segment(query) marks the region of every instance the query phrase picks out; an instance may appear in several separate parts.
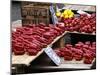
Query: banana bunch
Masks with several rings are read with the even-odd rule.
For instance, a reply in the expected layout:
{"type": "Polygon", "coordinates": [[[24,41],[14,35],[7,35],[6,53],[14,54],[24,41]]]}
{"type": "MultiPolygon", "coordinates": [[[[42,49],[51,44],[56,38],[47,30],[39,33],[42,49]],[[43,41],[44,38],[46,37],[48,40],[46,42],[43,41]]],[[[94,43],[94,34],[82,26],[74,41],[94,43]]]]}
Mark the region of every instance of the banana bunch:
{"type": "Polygon", "coordinates": [[[73,10],[67,9],[65,10],[63,10],[65,11],[61,13],[59,10],[56,14],[57,17],[65,18],[63,19],[70,18],[74,17],[74,13],[71,11],[73,10]]]}

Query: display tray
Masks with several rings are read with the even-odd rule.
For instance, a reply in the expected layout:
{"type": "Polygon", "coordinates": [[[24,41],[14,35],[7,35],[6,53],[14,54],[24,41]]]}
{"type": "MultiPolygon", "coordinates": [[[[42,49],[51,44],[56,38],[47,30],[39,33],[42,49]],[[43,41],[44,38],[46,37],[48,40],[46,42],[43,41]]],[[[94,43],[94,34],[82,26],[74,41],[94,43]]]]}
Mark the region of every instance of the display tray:
{"type": "Polygon", "coordinates": [[[96,33],[87,33],[83,32],[79,33],[81,32],[75,32],[77,31],[71,32],[69,31],[68,33],[78,34],[89,35],[96,35],[96,33]]]}
{"type": "Polygon", "coordinates": [[[12,64],[22,64],[29,65],[30,62],[35,59],[42,53],[43,53],[43,50],[42,50],[35,56],[30,56],[26,54],[22,55],[14,55],[13,53],[12,58],[12,64]]]}
{"type": "MultiPolygon", "coordinates": [[[[36,62],[36,63],[39,62],[37,66],[36,64],[36,67],[33,69],[42,69],[47,70],[48,69],[52,70],[50,69],[55,70],[55,69],[58,70],[69,70],[67,69],[74,70],[87,69],[91,69],[92,66],[95,65],[96,60],[95,58],[92,62],[92,64],[84,64],[83,61],[84,59],[80,61],[75,61],[74,59],[71,61],[65,61],[62,57],[61,60],[61,64],[59,66],[53,65],[49,58],[45,55],[43,57],[43,55],[40,57],[39,58],[36,62]],[[42,63],[44,60],[45,64],[42,63]]],[[[67,36],[66,34],[64,37],[60,38],[63,39],[62,43],[64,47],[66,45],[64,44],[71,43],[73,45],[80,41],[82,42],[91,41],[91,42],[96,41],[96,36],[89,35],[77,34],[70,34],[70,33],[69,31],[67,36]],[[70,36],[70,40],[69,38],[70,36]]],[[[53,44],[52,49],[55,50],[55,49],[60,47],[60,45],[58,45],[58,42],[59,40],[53,44]]],[[[33,63],[32,65],[34,65],[33,63]]]]}
{"type": "Polygon", "coordinates": [[[92,63],[92,64],[85,64],[84,65],[83,60],[79,61],[71,60],[73,61],[65,61],[62,57],[61,60],[61,65],[60,65],[57,67],[48,67],[51,68],[67,68],[80,69],[90,69],[93,64],[93,63],[95,60],[95,58],[92,63]]]}
{"type": "MultiPolygon", "coordinates": [[[[62,61],[60,65],[58,66],[51,66],[53,65],[49,66],[51,65],[45,66],[38,66],[34,68],[43,69],[66,69],[64,70],[71,69],[91,69],[91,68],[93,64],[94,63],[90,64],[83,64],[83,60],[79,61],[71,60],[73,61],[62,61]]],[[[95,60],[94,58],[94,60],[93,63],[95,60]]]]}
{"type": "Polygon", "coordinates": [[[53,63],[50,59],[49,57],[48,59],[48,57],[45,53],[43,54],[33,62],[32,62],[30,66],[29,66],[27,71],[30,72],[35,72],[33,73],[40,72],[49,72],[54,71],[52,72],[61,71],[66,71],[79,70],[87,70],[94,69],[92,68],[95,63],[94,64],[95,60],[95,58],[92,63],[93,64],[83,64],[83,60],[79,61],[71,60],[73,61],[64,61],[63,57],[62,59],[61,57],[61,64],[58,66],[53,63]]]}
{"type": "MultiPolygon", "coordinates": [[[[34,60],[44,52],[43,49],[35,56],[30,56],[26,54],[22,55],[16,55],[12,54],[12,64],[21,64],[30,65],[30,62],[34,60]]],[[[67,31],[65,32],[61,35],[54,39],[54,40],[51,44],[47,45],[51,47],[52,45],[53,44],[67,33],[67,31]]]]}
{"type": "MultiPolygon", "coordinates": [[[[95,37],[96,33],[92,32],[94,33],[88,33],[75,31],[71,32],[72,31],[68,31],[68,33],[78,34],[89,35],[94,35],[95,37]]],[[[73,13],[74,11],[75,17],[78,17],[79,15],[80,14],[76,12],[79,10],[72,10],[73,13]]],[[[89,14],[96,13],[96,11],[83,11],[89,14]]],[[[60,12],[62,12],[66,9],[61,9],[60,12]]]]}

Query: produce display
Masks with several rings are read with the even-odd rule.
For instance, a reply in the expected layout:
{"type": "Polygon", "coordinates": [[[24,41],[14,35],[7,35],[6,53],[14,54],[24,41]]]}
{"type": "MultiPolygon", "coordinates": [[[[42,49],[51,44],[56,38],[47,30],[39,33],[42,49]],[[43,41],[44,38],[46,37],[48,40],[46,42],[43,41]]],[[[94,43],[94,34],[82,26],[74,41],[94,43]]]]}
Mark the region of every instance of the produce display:
{"type": "Polygon", "coordinates": [[[63,57],[65,61],[68,60],[66,61],[70,61],[74,59],[77,61],[84,60],[82,61],[86,64],[91,64],[94,59],[96,56],[96,42],[94,42],[86,41],[85,43],[81,42],[78,42],[78,43],[74,45],[68,44],[64,45],[66,46],[62,48],[59,48],[55,49],[55,53],[56,52],[58,56],[63,57]]]}
{"type": "Polygon", "coordinates": [[[12,2],[12,6],[15,6],[11,9],[13,10],[11,15],[12,19],[11,26],[11,65],[12,74],[18,74],[39,73],[52,72],[69,71],[84,70],[88,70],[95,69],[96,67],[96,20],[96,6],[94,5],[85,5],[77,4],[73,2],[72,3],[74,4],[64,3],[60,3],[40,2],[32,1],[30,2],[27,1],[23,2],[12,2]],[[17,11],[17,8],[21,10],[19,11],[17,11]],[[17,15],[16,10],[18,13],[17,15]]]}
{"type": "Polygon", "coordinates": [[[87,33],[94,33],[95,35],[96,31],[96,13],[88,14],[90,15],[86,14],[75,14],[71,11],[73,10],[67,9],[65,9],[64,12],[60,13],[62,12],[57,12],[56,15],[58,17],[58,21],[60,18],[60,21],[64,23],[65,25],[66,30],[69,31],[74,32],[74,31],[82,33],[82,32],[87,33]]]}
{"type": "Polygon", "coordinates": [[[51,24],[47,25],[46,25],[42,23],[41,23],[37,25],[34,25],[36,24],[30,25],[23,27],[16,28],[16,31],[13,31],[12,34],[12,52],[16,55],[22,55],[26,53],[26,54],[31,55],[36,55],[40,50],[41,52],[41,49],[45,47],[51,43],[57,36],[61,35],[64,31],[64,26],[60,24],[54,25],[51,24]]]}
{"type": "Polygon", "coordinates": [[[87,14],[82,14],[77,17],[65,19],[61,20],[65,23],[66,29],[67,31],[71,31],[71,32],[75,31],[79,32],[92,33],[96,33],[96,14],[94,13],[92,14],[90,15],[92,16],[85,15],[87,14]]]}

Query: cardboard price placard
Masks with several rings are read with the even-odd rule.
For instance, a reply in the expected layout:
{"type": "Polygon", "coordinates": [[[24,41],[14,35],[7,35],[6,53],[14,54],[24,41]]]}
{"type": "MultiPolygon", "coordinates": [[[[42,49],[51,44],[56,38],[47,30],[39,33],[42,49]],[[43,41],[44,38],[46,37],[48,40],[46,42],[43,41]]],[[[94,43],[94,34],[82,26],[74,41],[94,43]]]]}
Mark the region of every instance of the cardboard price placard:
{"type": "Polygon", "coordinates": [[[60,65],[61,63],[61,61],[58,55],[55,53],[51,47],[48,47],[44,49],[45,52],[49,57],[56,65],[60,65]]]}

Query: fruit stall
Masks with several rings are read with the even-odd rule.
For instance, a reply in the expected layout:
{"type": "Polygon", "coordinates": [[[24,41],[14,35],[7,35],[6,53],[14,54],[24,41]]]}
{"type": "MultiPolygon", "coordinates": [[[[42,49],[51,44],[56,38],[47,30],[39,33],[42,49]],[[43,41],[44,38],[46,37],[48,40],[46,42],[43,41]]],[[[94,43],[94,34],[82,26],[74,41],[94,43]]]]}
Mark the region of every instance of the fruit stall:
{"type": "Polygon", "coordinates": [[[40,6],[44,4],[36,3],[29,3],[29,5],[26,1],[27,6],[26,4],[22,3],[23,7],[21,7],[22,21],[22,26],[17,26],[19,27],[12,28],[12,33],[11,31],[12,37],[11,41],[12,47],[12,72],[15,73],[31,73],[44,72],[63,71],[82,70],[86,70],[95,69],[96,66],[95,65],[93,69],[92,67],[96,64],[96,11],[90,11],[74,10],[66,8],[62,9],[58,9],[56,5],[57,4],[51,4],[53,5],[47,3],[44,5],[47,5],[42,7],[40,6]],[[36,5],[38,5],[39,4],[38,8],[36,5]]]}

